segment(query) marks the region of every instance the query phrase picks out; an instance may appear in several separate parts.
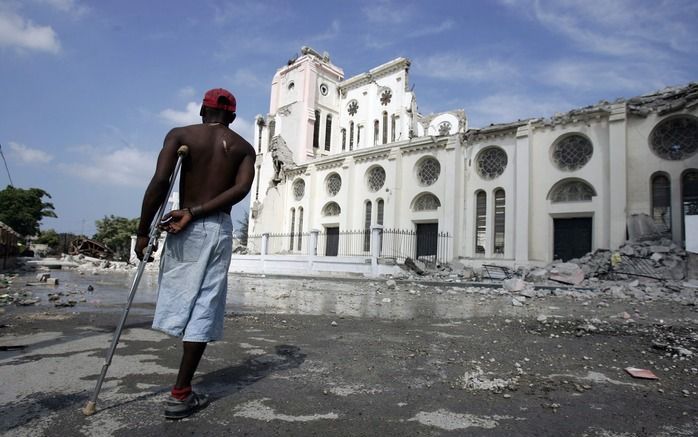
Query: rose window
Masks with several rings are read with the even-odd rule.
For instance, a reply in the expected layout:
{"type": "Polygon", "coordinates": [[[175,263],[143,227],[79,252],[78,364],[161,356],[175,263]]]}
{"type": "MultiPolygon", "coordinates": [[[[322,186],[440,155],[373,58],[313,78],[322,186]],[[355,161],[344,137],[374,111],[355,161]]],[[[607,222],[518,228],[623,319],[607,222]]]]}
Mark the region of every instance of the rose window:
{"type": "Polygon", "coordinates": [[[436,182],[440,174],[440,166],[439,161],[433,158],[427,158],[420,163],[417,173],[418,179],[421,184],[426,186],[431,185],[436,182]]]}
{"type": "Polygon", "coordinates": [[[356,114],[358,110],[358,102],[355,100],[354,100],[350,102],[348,106],[348,113],[352,116],[356,114]]]}
{"type": "Polygon", "coordinates": [[[554,146],[553,153],[553,159],[556,165],[562,170],[576,170],[588,163],[593,153],[593,147],[591,143],[587,138],[580,135],[571,135],[562,139],[554,146]]]}
{"type": "Polygon", "coordinates": [[[337,194],[341,188],[342,183],[341,178],[337,173],[333,173],[327,178],[326,183],[327,190],[329,195],[333,196],[337,194]]]}
{"type": "Polygon", "coordinates": [[[445,121],[439,124],[439,130],[438,135],[441,136],[449,135],[451,128],[451,123],[447,121],[445,121]]]}
{"type": "Polygon", "coordinates": [[[481,177],[488,179],[493,179],[501,175],[504,171],[507,165],[507,155],[505,151],[497,147],[492,147],[481,152],[477,160],[477,170],[481,177]]]}
{"type": "Polygon", "coordinates": [[[650,136],[650,144],[654,153],[660,157],[669,160],[679,160],[687,158],[695,154],[698,149],[698,121],[696,118],[687,116],[680,116],[664,120],[655,127],[650,136]]]}
{"type": "Polygon", "coordinates": [[[386,176],[385,170],[381,167],[378,166],[371,169],[368,174],[368,187],[371,192],[375,192],[382,188],[385,182],[386,176]]]}
{"type": "Polygon", "coordinates": [[[305,189],[305,183],[303,179],[299,179],[293,183],[293,193],[296,200],[300,200],[303,198],[305,189]]]}
{"type": "Polygon", "coordinates": [[[584,181],[572,180],[571,181],[563,182],[556,186],[550,195],[550,200],[554,203],[564,202],[587,201],[592,200],[592,197],[596,195],[593,188],[584,181]]]}
{"type": "Polygon", "coordinates": [[[437,197],[429,193],[425,193],[418,197],[415,202],[413,207],[414,211],[432,211],[436,209],[441,206],[439,201],[437,197]]]}
{"type": "Polygon", "coordinates": [[[380,99],[381,105],[386,106],[391,102],[392,94],[391,90],[387,89],[381,93],[380,99]]]}
{"type": "Polygon", "coordinates": [[[323,215],[326,216],[336,216],[340,215],[341,211],[341,209],[339,205],[335,202],[331,202],[327,204],[326,204],[324,208],[323,209],[323,215]]]}

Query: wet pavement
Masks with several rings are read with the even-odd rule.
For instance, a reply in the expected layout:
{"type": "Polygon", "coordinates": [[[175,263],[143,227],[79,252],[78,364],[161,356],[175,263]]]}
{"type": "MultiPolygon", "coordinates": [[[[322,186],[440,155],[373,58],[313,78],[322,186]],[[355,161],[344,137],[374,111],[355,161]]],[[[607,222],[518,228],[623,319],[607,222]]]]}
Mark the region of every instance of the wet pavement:
{"type": "Polygon", "coordinates": [[[346,436],[600,436],[609,437],[698,435],[697,371],[698,331],[696,307],[665,301],[642,302],[631,299],[613,299],[590,292],[587,299],[553,296],[525,300],[521,306],[512,304],[512,295],[501,290],[445,283],[440,285],[398,281],[393,289],[385,281],[356,279],[231,276],[225,339],[209,345],[194,382],[196,389],[209,393],[214,401],[197,415],[176,423],[162,419],[162,402],[176,374],[180,356],[180,341],[149,329],[155,295],[155,273],[146,274],[100,396],[97,415],[85,418],[80,410],[92,391],[128,291],[130,273],[81,275],[74,271],[50,271],[60,285],[23,286],[35,277],[16,278],[10,288],[28,290],[41,301],[32,307],[7,306],[0,309],[0,434],[5,435],[153,435],[346,436]],[[650,369],[659,377],[657,381],[633,379],[623,369],[630,366],[650,369]],[[55,308],[47,295],[61,292],[79,302],[72,308],[55,308]]]}

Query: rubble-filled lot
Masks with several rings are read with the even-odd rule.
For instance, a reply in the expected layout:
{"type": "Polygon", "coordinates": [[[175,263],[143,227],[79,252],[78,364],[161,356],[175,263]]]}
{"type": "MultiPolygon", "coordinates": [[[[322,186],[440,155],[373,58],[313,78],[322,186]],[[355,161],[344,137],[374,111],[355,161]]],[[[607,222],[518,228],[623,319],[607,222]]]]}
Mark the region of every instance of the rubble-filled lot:
{"type": "MultiPolygon", "coordinates": [[[[691,287],[675,291],[663,288],[649,297],[626,293],[622,296],[603,287],[571,287],[543,282],[513,292],[496,283],[477,285],[446,269],[410,280],[409,275],[391,280],[231,276],[225,340],[209,346],[194,384],[214,397],[210,407],[181,423],[166,423],[161,416],[161,402],[174,378],[179,361],[179,341],[148,329],[152,313],[154,274],[147,275],[103,389],[96,415],[86,418],[79,411],[94,385],[129,285],[130,274],[101,270],[49,271],[51,277],[42,282],[35,272],[5,278],[3,294],[30,293],[38,302],[24,307],[13,302],[0,309],[0,433],[11,435],[220,435],[342,435],[633,436],[696,436],[698,331],[695,298],[675,299],[691,287]],[[635,379],[624,370],[630,367],[651,370],[658,380],[635,379]],[[50,297],[62,292],[61,299],[78,300],[74,307],[57,307],[50,297]]],[[[608,283],[625,287],[635,279],[628,278],[608,283]]]]}

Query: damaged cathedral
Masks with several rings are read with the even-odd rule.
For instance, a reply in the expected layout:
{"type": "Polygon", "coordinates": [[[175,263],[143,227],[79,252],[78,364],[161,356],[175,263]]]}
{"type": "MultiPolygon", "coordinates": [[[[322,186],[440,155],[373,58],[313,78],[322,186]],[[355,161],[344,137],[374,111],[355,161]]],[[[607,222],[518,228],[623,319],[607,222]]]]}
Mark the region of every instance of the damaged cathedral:
{"type": "MultiPolygon", "coordinates": [[[[301,237],[314,229],[326,234],[320,253],[337,254],[337,236],[342,230],[397,229],[412,231],[419,241],[435,240],[431,244],[417,244],[411,257],[429,256],[438,244],[437,235],[448,234],[447,258],[509,264],[546,263],[556,259],[569,260],[599,248],[616,249],[628,238],[628,219],[640,213],[650,218],[658,232],[680,244],[686,240],[685,214],[698,214],[698,83],[667,89],[639,97],[598,104],[545,118],[527,119],[480,128],[470,127],[464,110],[421,115],[409,83],[410,60],[398,58],[346,80],[341,68],[331,63],[329,56],[304,46],[299,57],[277,71],[272,81],[269,114],[257,117],[254,144],[257,153],[256,176],[251,195],[249,230],[251,234],[271,233],[288,235],[283,250],[288,253],[306,253],[301,237]]],[[[367,238],[363,248],[368,253],[371,241],[367,238]]]]}

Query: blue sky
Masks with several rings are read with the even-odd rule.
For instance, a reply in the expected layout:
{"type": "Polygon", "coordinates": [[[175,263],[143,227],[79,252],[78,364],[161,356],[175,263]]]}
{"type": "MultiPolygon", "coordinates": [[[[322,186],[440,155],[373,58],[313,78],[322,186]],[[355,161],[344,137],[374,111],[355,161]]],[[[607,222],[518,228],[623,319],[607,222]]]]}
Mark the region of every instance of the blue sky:
{"type": "MultiPolygon", "coordinates": [[[[58,218],[44,220],[41,227],[92,235],[95,220],[110,214],[137,218],[144,189],[150,179],[164,135],[174,126],[199,122],[198,111],[203,92],[216,86],[230,89],[238,97],[238,118],[232,127],[251,141],[254,116],[268,111],[270,81],[277,68],[296,55],[303,44],[328,53],[348,78],[402,55],[412,60],[411,79],[421,113],[463,108],[472,127],[553,113],[620,97],[629,97],[698,79],[698,2],[691,0],[658,1],[620,0],[383,1],[164,1],[0,0],[0,140],[15,187],[41,187],[52,195],[58,218]]],[[[249,203],[247,199],[234,208],[234,218],[239,218],[249,203]]],[[[10,183],[5,170],[0,166],[0,186],[10,183]]]]}

